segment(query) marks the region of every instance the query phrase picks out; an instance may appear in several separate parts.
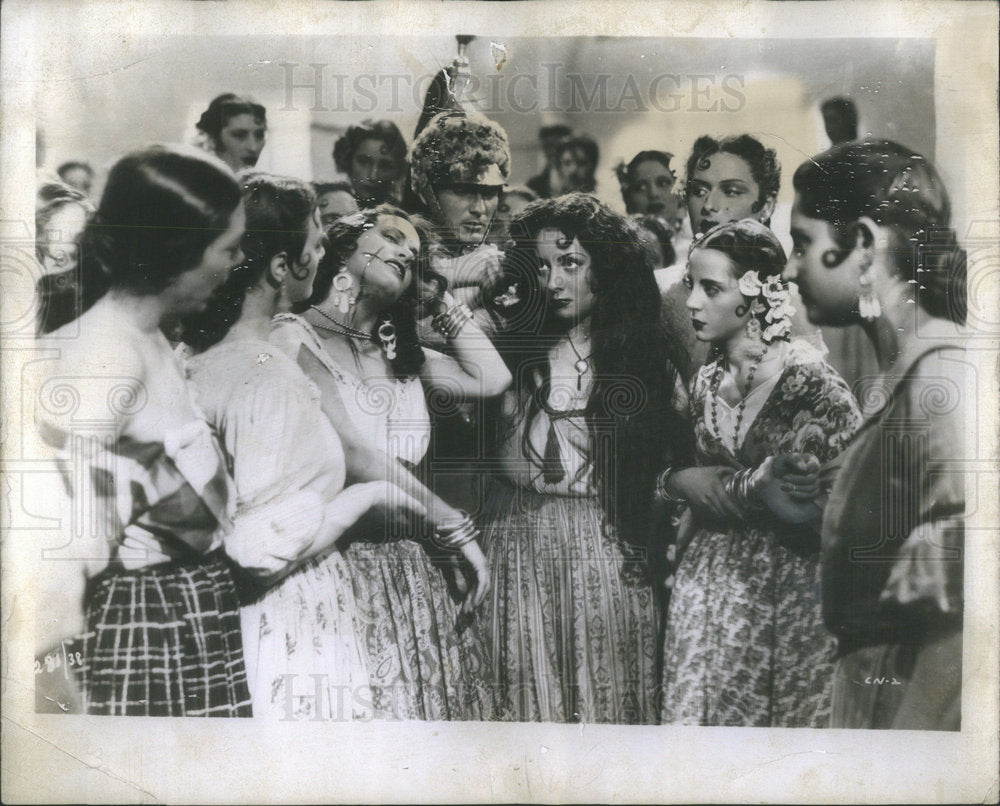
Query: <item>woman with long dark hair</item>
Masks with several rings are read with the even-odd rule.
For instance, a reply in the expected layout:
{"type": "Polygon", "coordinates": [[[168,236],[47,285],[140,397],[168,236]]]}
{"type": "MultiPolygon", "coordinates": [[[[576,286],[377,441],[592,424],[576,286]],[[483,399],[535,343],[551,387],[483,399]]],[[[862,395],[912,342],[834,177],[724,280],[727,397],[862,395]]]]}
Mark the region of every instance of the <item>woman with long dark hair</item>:
{"type": "Polygon", "coordinates": [[[344,486],[346,472],[341,442],[321,409],[316,389],[292,360],[268,343],[272,317],[309,297],[322,256],[324,234],[314,192],[304,181],[261,173],[241,174],[247,229],[242,241],[245,258],[213,296],[207,309],[183,319],[183,341],[199,352],[187,360],[187,372],[198,393],[198,402],[219,433],[231,466],[237,492],[233,529],[223,545],[244,579],[242,618],[246,661],[255,714],[284,719],[306,718],[338,721],[372,716],[367,666],[354,628],[356,609],[348,569],[335,543],[372,506],[409,506],[409,498],[383,481],[344,486]]]}
{"type": "Polygon", "coordinates": [[[53,587],[44,634],[51,643],[82,633],[62,651],[77,659],[83,709],[89,713],[119,715],[250,716],[250,702],[244,668],[236,590],[220,546],[228,527],[227,505],[231,486],[223,456],[208,424],[203,420],[161,327],[167,318],[201,311],[242,255],[240,248],[245,219],[236,180],[223,163],[198,151],[156,146],[124,156],[111,171],[96,214],[83,234],[82,259],[95,262],[109,290],[77,319],[41,340],[59,356],[48,368],[36,402],[36,419],[43,440],[57,453],[74,506],[73,526],[85,530],[64,548],[85,562],[48,563],[46,582],[53,587]]]}
{"type": "Polygon", "coordinates": [[[678,556],[667,622],[662,713],[666,723],[743,726],[822,727],[829,720],[833,643],[821,620],[818,537],[807,521],[816,517],[816,509],[774,500],[775,483],[812,489],[816,482],[809,464],[830,461],[844,448],[860,421],[856,402],[841,378],[823,360],[818,350],[802,340],[790,339],[792,313],[787,285],[781,278],[786,256],[773,231],[759,222],[747,219],[711,228],[693,247],[688,257],[688,308],[697,337],[713,346],[712,358],[693,378],[690,397],[697,466],[670,466],[661,473],[657,485],[662,497],[685,510],[676,546],[678,556]],[[773,457],[786,455],[777,469],[773,457]]]}
{"type": "Polygon", "coordinates": [[[507,253],[503,295],[497,300],[507,324],[498,339],[516,383],[505,399],[498,452],[502,470],[492,486],[486,503],[484,538],[496,587],[489,608],[495,682],[506,717],[522,721],[651,723],[657,720],[656,696],[660,623],[656,590],[650,579],[654,479],[665,461],[684,461],[688,441],[676,344],[661,322],[659,299],[648,254],[631,225],[591,196],[578,193],[531,204],[511,222],[514,242],[507,253]]]}
{"type": "Polygon", "coordinates": [[[833,727],[958,730],[961,717],[963,562],[965,495],[963,464],[967,420],[962,404],[974,377],[964,358],[964,327],[967,309],[966,256],[955,238],[948,195],[940,176],[923,156],[893,141],[868,141],[839,145],[799,166],[794,178],[796,194],[791,226],[794,249],[786,275],[797,282],[811,322],[839,326],[859,324],[874,346],[882,376],[875,386],[862,391],[865,423],[845,453],[824,513],[822,543],[824,618],[840,643],[834,684],[833,727]]]}
{"type": "Polygon", "coordinates": [[[358,608],[361,634],[370,669],[376,717],[444,720],[489,718],[493,711],[485,680],[488,664],[473,612],[489,590],[489,575],[472,518],[436,497],[412,472],[426,453],[431,432],[425,395],[455,402],[469,396],[501,393],[511,379],[485,334],[474,324],[468,309],[445,295],[428,294],[421,304],[432,309],[438,330],[451,345],[455,358],[419,346],[416,333],[421,241],[407,214],[396,208],[384,206],[339,219],[328,230],[328,252],[309,301],[298,307],[302,315],[282,314],[276,318],[271,340],[302,366],[318,387],[324,409],[344,443],[348,472],[360,479],[390,479],[425,506],[434,537],[398,519],[370,521],[352,532],[346,552],[358,608]],[[450,596],[444,576],[432,563],[432,557],[449,569],[462,602],[460,606],[450,596]]]}

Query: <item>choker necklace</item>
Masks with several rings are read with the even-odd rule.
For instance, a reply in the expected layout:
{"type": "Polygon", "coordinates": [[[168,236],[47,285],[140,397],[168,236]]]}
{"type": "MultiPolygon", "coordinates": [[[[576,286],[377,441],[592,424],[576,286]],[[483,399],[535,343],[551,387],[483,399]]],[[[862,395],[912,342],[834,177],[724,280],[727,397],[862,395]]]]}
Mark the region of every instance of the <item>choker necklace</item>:
{"type": "Polygon", "coordinates": [[[577,373],[577,391],[582,391],[582,377],[589,367],[589,363],[592,353],[587,358],[583,358],[575,346],[571,338],[567,334],[567,340],[577,359],[574,364],[574,368],[577,373]]]}
{"type": "MultiPolygon", "coordinates": [[[[741,425],[755,373],[759,364],[767,353],[767,348],[765,344],[763,352],[760,356],[749,368],[743,396],[737,408],[737,415],[733,438],[733,456],[738,452],[739,440],[739,434],[741,425]]],[[[723,365],[723,360],[720,356],[710,392],[711,396],[711,412],[712,428],[715,436],[722,445],[723,440],[717,422],[717,414],[719,395],[719,390],[724,372],[723,365]]]]}
{"type": "Polygon", "coordinates": [[[315,326],[323,330],[352,338],[370,341],[374,341],[374,337],[369,333],[360,330],[341,323],[334,319],[316,306],[310,306],[311,310],[315,311],[329,321],[334,327],[317,324],[315,326]]]}

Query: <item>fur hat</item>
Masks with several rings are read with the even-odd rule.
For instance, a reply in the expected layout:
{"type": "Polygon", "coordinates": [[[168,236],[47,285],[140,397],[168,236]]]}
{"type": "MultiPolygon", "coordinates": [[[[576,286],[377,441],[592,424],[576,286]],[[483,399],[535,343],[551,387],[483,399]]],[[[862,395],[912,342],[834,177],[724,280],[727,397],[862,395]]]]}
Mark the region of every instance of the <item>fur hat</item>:
{"type": "Polygon", "coordinates": [[[493,186],[504,186],[510,172],[510,149],[506,133],[498,124],[479,114],[450,111],[438,114],[432,119],[413,144],[410,155],[412,189],[426,200],[427,190],[458,184],[493,186]]]}

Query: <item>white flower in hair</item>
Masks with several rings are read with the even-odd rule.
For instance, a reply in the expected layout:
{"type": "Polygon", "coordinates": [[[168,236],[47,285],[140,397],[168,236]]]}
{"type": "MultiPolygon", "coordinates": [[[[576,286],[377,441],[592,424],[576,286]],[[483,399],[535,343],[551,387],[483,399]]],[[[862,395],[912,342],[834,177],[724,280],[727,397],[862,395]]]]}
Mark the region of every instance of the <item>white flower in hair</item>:
{"type": "Polygon", "coordinates": [[[738,286],[741,293],[749,297],[757,297],[761,293],[763,286],[755,270],[749,270],[742,275],[738,282],[738,286]]]}
{"type": "Polygon", "coordinates": [[[762,338],[766,343],[770,343],[775,339],[787,336],[791,330],[788,318],[781,318],[766,327],[762,334],[762,338]]]}
{"type": "Polygon", "coordinates": [[[769,275],[762,286],[761,293],[771,306],[779,305],[785,303],[789,300],[789,293],[786,284],[780,275],[769,275]]]}

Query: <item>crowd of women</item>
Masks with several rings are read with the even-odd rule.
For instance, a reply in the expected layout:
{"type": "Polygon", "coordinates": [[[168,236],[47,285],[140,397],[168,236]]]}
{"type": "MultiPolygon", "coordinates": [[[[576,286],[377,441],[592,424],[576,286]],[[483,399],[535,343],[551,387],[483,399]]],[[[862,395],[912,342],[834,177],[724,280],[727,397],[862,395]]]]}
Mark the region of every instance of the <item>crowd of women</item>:
{"type": "Polygon", "coordinates": [[[550,146],[555,168],[524,186],[511,186],[510,143],[499,125],[473,112],[445,111],[431,119],[410,145],[386,120],[349,128],[332,154],[346,181],[319,185],[254,170],[266,137],[266,110],[248,99],[226,94],[213,101],[198,124],[204,147],[154,146],[123,156],[109,172],[96,208],[81,191],[49,183],[38,197],[39,343],[54,352],[34,398],[38,433],[62,472],[55,478],[88,542],[84,562],[56,564],[36,661],[37,707],[114,715],[247,716],[278,720],[422,719],[758,726],[959,729],[961,705],[963,491],[961,410],[934,397],[943,380],[964,389],[965,255],[955,239],[946,187],[926,158],[895,142],[850,140],[804,162],[795,173],[790,256],[769,226],[782,177],[774,152],[751,136],[697,139],[679,185],[667,151],[645,149],[618,171],[629,216],[612,212],[578,170],[598,152],[567,130],[550,146]],[[819,325],[861,325],[878,355],[883,385],[860,404],[811,336],[819,325]],[[67,382],[76,386],[72,408],[51,399],[67,382]]]}

